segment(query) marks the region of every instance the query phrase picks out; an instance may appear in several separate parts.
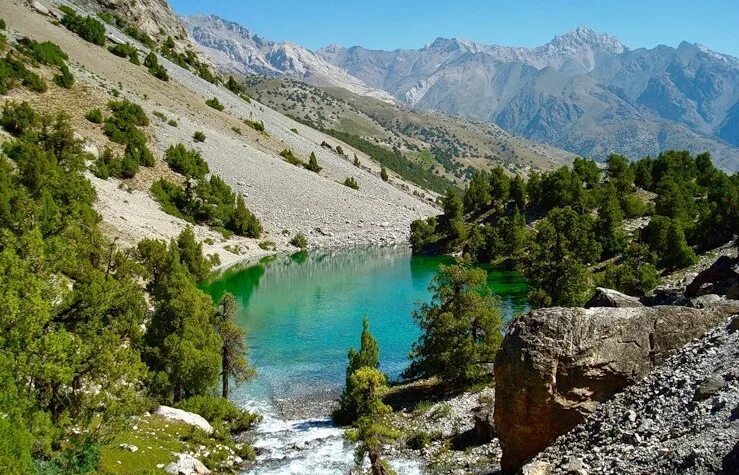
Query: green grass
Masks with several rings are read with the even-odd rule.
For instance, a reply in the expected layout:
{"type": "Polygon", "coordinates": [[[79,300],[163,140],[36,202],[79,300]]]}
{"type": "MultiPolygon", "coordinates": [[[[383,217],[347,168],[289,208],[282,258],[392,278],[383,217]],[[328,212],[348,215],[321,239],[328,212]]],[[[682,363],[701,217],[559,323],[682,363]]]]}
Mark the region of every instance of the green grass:
{"type": "Polygon", "coordinates": [[[100,470],[101,474],[133,475],[156,471],[158,464],[167,464],[175,460],[172,452],[184,452],[188,447],[188,443],[182,439],[191,431],[191,427],[183,423],[172,422],[157,416],[139,418],[135,423],[138,427],[138,430],[129,429],[120,433],[112,443],[102,448],[100,470]],[[135,452],[120,448],[120,444],[125,444],[135,445],[139,450],[135,452]]]}

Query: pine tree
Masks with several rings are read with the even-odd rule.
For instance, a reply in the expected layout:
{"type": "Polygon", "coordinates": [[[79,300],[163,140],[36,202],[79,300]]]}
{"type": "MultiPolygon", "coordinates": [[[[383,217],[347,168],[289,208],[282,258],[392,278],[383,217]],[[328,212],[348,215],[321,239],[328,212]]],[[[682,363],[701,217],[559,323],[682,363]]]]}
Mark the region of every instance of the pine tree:
{"type": "Polygon", "coordinates": [[[229,399],[230,382],[231,377],[237,385],[245,382],[255,376],[256,372],[249,364],[247,357],[248,349],[246,342],[246,331],[236,323],[236,301],[233,295],[227,292],[220,301],[216,320],[216,330],[222,340],[221,357],[222,395],[225,399],[229,399]]]}
{"type": "Polygon", "coordinates": [[[487,284],[487,272],[481,269],[470,268],[461,263],[449,266],[440,266],[440,272],[433,280],[429,288],[433,296],[431,304],[421,304],[412,316],[421,330],[421,336],[413,345],[410,355],[411,365],[402,373],[405,378],[423,378],[438,376],[445,385],[460,387],[485,380],[487,375],[483,363],[489,362],[496,352],[502,340],[502,321],[498,302],[493,296],[487,284]]]}
{"type": "Polygon", "coordinates": [[[615,188],[609,183],[608,186],[604,187],[602,200],[598,210],[598,217],[595,227],[597,237],[602,246],[604,258],[610,258],[621,252],[625,248],[626,240],[626,236],[622,229],[623,223],[623,214],[617,197],[615,188]]]}
{"type": "Polygon", "coordinates": [[[491,194],[491,187],[489,179],[483,172],[476,171],[464,195],[463,199],[465,212],[469,213],[484,210],[490,205],[492,197],[491,194]]]}
{"type": "Polygon", "coordinates": [[[383,165],[381,168],[381,173],[380,175],[382,180],[386,182],[389,180],[389,177],[386,169],[383,165]]]}
{"type": "Polygon", "coordinates": [[[516,175],[511,182],[510,191],[510,198],[520,210],[524,210],[526,205],[526,183],[524,179],[520,176],[516,175]]]}
{"type": "Polygon", "coordinates": [[[353,382],[352,377],[357,371],[363,368],[369,368],[375,370],[379,367],[379,346],[376,340],[369,330],[369,321],[366,315],[363,320],[363,328],[360,340],[360,348],[358,351],[352,348],[347,353],[348,363],[346,371],[345,386],[344,390],[339,400],[339,408],[335,411],[333,416],[335,421],[339,424],[346,425],[354,423],[357,419],[363,415],[360,410],[361,401],[356,397],[355,393],[356,389],[353,382]]]}
{"type": "Polygon", "coordinates": [[[314,152],[311,152],[308,163],[305,167],[307,169],[316,173],[318,173],[322,170],[322,166],[321,168],[318,163],[317,158],[314,152]]]}

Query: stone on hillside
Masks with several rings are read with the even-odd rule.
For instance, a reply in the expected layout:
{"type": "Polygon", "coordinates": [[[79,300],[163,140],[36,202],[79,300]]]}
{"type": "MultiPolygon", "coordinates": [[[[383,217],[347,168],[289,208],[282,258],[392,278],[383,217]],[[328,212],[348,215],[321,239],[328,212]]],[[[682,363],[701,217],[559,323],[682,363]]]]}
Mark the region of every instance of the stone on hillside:
{"type": "Polygon", "coordinates": [[[484,405],[475,409],[473,413],[474,424],[474,428],[478,443],[482,444],[491,442],[496,436],[493,417],[494,408],[488,405],[484,405]]]}
{"type": "Polygon", "coordinates": [[[520,471],[521,475],[552,475],[552,467],[549,463],[541,461],[534,461],[522,467],[520,471]]]}
{"type": "Polygon", "coordinates": [[[604,307],[626,308],[637,307],[643,307],[643,304],[636,298],[611,289],[597,287],[594,295],[584,306],[585,308],[604,307]]]}
{"type": "Polygon", "coordinates": [[[685,295],[689,297],[711,294],[725,295],[729,298],[735,298],[733,290],[739,286],[739,259],[726,256],[721,256],[707,269],[699,273],[686,288],[685,295]]]}
{"type": "Polygon", "coordinates": [[[38,1],[33,1],[32,6],[37,13],[44,15],[49,15],[50,13],[49,9],[38,1]]]}
{"type": "Polygon", "coordinates": [[[127,450],[133,453],[137,452],[139,450],[137,446],[130,444],[123,443],[118,446],[122,449],[127,450]]]}
{"type": "Polygon", "coordinates": [[[168,474],[177,475],[206,475],[212,472],[204,465],[204,464],[194,457],[188,454],[177,454],[178,460],[166,466],[165,470],[168,474]]]}
{"type": "Polygon", "coordinates": [[[199,415],[179,409],[167,406],[159,406],[156,412],[156,414],[169,420],[174,421],[182,422],[186,424],[198,427],[209,434],[213,432],[213,429],[206,419],[199,415]]]}
{"type": "Polygon", "coordinates": [[[513,322],[496,358],[495,370],[496,392],[494,419],[503,454],[501,465],[505,472],[515,471],[534,455],[545,448],[558,436],[568,431],[593,412],[600,403],[644,377],[674,351],[739,311],[739,303],[728,302],[705,309],[666,306],[633,308],[552,308],[533,311],[513,322]]]}

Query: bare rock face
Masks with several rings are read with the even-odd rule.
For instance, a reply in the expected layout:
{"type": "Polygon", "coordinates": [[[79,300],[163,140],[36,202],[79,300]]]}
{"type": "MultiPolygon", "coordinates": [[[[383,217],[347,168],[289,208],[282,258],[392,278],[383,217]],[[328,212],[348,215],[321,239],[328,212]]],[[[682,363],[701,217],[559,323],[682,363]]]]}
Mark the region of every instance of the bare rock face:
{"type": "Polygon", "coordinates": [[[496,391],[494,421],[503,452],[501,464],[504,472],[514,472],[530,458],[545,448],[558,436],[568,431],[592,414],[598,405],[626,387],[639,381],[676,350],[739,310],[738,303],[723,303],[706,309],[665,306],[633,308],[551,308],[534,311],[518,319],[511,327],[496,358],[495,369],[496,391]]]}
{"type": "Polygon", "coordinates": [[[134,25],[142,31],[158,41],[162,41],[170,36],[174,39],[177,45],[184,49],[193,47],[183,26],[170,6],[167,0],[139,0],[135,1],[123,0],[79,0],[79,2],[97,11],[102,11],[114,13],[126,20],[130,25],[134,25]]]}
{"type": "Polygon", "coordinates": [[[643,307],[644,305],[636,298],[611,289],[597,287],[594,295],[584,306],[585,308],[604,307],[624,308],[643,307]]]}

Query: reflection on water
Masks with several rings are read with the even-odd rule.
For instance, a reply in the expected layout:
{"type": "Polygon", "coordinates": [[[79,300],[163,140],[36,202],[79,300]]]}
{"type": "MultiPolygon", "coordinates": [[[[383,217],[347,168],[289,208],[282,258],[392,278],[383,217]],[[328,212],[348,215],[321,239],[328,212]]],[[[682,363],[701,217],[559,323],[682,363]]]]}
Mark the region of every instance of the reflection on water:
{"type": "MultiPolygon", "coordinates": [[[[302,473],[306,470],[316,473],[345,473],[346,463],[351,464],[351,447],[344,442],[340,430],[326,422],[327,401],[335,398],[343,384],[348,347],[357,346],[363,316],[368,314],[372,331],[378,340],[381,351],[381,369],[392,378],[397,377],[407,363],[407,355],[419,332],[410,315],[419,301],[429,301],[428,287],[440,264],[451,262],[447,257],[413,257],[408,248],[398,247],[315,253],[270,258],[248,268],[231,270],[207,283],[205,290],[218,300],[226,290],[237,296],[239,323],[247,329],[252,361],[258,372],[256,379],[233,392],[240,403],[248,407],[255,407],[268,416],[260,427],[257,445],[264,448],[259,473],[302,473]],[[285,405],[296,406],[309,401],[323,410],[314,419],[289,421],[274,402],[279,399],[285,405]]],[[[489,285],[502,301],[504,318],[527,309],[527,286],[520,273],[489,271],[489,285]]]]}

